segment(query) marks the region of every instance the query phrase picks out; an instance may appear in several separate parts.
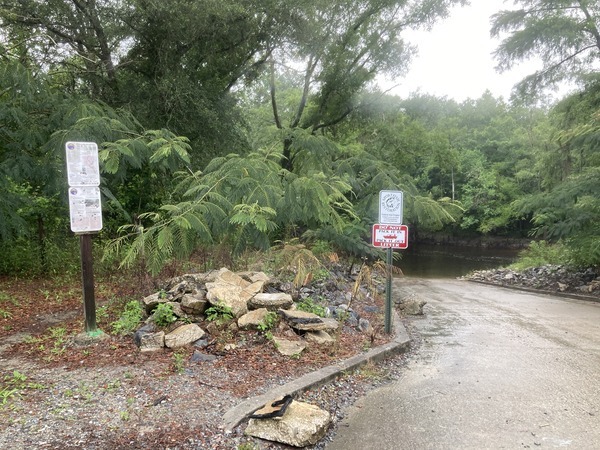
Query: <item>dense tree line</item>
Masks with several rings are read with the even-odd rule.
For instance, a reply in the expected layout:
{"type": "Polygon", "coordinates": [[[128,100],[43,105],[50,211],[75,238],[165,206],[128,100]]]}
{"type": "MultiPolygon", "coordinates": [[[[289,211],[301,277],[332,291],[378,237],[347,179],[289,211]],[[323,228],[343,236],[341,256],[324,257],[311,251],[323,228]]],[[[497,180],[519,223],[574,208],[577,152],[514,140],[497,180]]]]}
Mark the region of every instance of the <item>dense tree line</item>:
{"type": "MultiPolygon", "coordinates": [[[[357,255],[374,254],[368,243],[368,229],[376,219],[378,191],[397,188],[406,192],[405,218],[418,229],[449,229],[456,233],[484,233],[562,239],[569,243],[579,264],[599,264],[598,234],[598,98],[596,77],[598,8],[594,3],[541,0],[522,2],[523,9],[498,12],[492,31],[506,36],[497,54],[503,67],[534,52],[542,56],[547,68],[523,82],[520,96],[506,101],[488,94],[462,103],[418,94],[404,100],[377,91],[374,82],[378,74],[400,75],[407,70],[415,49],[401,37],[407,27],[428,27],[462,0],[293,2],[270,0],[179,0],[168,2],[149,0],[0,1],[0,239],[5,253],[32,254],[40,268],[49,268],[48,255],[59,250],[68,232],[64,143],[68,140],[87,140],[99,143],[107,254],[118,254],[125,265],[141,262],[156,272],[171,258],[189,256],[197,247],[224,246],[237,256],[249,248],[267,249],[273,242],[295,238],[326,241],[339,250],[357,255]],[[581,90],[551,107],[535,106],[535,95],[568,75],[580,83],[581,90]]],[[[6,258],[2,271],[18,270],[16,259],[6,258]]]]}

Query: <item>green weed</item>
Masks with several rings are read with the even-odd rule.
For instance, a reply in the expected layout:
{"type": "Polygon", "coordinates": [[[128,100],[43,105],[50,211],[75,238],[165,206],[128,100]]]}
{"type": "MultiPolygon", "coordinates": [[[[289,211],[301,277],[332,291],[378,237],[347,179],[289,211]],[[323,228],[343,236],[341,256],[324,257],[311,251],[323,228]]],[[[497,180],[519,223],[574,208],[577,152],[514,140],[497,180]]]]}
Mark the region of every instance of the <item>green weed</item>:
{"type": "Polygon", "coordinates": [[[119,319],[112,323],[111,327],[114,334],[125,335],[136,330],[136,329],[143,317],[143,309],[140,303],[136,300],[132,300],[127,303],[119,319]]]}
{"type": "Polygon", "coordinates": [[[185,364],[185,356],[183,352],[178,351],[173,353],[173,364],[174,372],[178,374],[182,374],[184,372],[185,364]]]}
{"type": "Polygon", "coordinates": [[[258,326],[258,330],[264,333],[269,331],[273,329],[277,324],[279,320],[279,318],[278,314],[272,311],[271,311],[266,314],[266,315],[264,319],[258,326]]]}
{"type": "Polygon", "coordinates": [[[234,318],[233,312],[231,308],[223,304],[219,304],[209,307],[205,312],[207,322],[208,321],[214,321],[220,324],[226,323],[234,318]]]}
{"type": "Polygon", "coordinates": [[[298,310],[315,314],[321,317],[326,317],[326,308],[316,303],[311,297],[307,297],[301,301],[296,304],[298,310]]]}
{"type": "Polygon", "coordinates": [[[173,306],[169,304],[165,303],[161,303],[155,308],[153,315],[153,320],[157,326],[165,327],[178,320],[173,311],[173,306]]]}

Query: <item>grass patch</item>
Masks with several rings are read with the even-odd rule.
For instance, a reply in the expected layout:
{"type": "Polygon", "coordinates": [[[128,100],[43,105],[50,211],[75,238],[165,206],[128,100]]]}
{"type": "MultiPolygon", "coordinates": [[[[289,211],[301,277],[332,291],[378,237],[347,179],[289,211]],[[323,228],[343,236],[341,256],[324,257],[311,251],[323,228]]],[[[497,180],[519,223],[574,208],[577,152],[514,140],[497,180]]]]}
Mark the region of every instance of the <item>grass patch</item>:
{"type": "Polygon", "coordinates": [[[532,241],[528,248],[519,253],[518,260],[509,266],[511,269],[519,271],[534,267],[540,267],[546,265],[561,265],[570,263],[570,253],[566,246],[560,242],[553,244],[543,241],[532,241]]]}

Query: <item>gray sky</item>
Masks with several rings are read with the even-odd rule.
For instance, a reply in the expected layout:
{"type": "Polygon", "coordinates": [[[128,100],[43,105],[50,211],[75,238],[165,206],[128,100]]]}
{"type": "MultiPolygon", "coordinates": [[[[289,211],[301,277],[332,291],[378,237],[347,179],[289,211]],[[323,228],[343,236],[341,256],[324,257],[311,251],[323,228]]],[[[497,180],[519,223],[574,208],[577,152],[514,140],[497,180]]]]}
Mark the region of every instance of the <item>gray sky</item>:
{"type": "Polygon", "coordinates": [[[460,102],[468,98],[478,99],[487,88],[496,96],[503,96],[506,100],[510,95],[512,86],[526,75],[532,73],[539,67],[539,63],[529,62],[520,64],[510,71],[500,74],[494,69],[496,64],[491,55],[498,43],[490,38],[490,16],[500,10],[513,8],[513,1],[493,0],[471,0],[472,5],[455,8],[448,19],[438,23],[431,31],[417,31],[407,34],[405,38],[419,47],[419,55],[414,60],[406,77],[383,85],[388,87],[395,83],[400,85],[391,92],[403,96],[416,91],[455,99],[460,102]]]}

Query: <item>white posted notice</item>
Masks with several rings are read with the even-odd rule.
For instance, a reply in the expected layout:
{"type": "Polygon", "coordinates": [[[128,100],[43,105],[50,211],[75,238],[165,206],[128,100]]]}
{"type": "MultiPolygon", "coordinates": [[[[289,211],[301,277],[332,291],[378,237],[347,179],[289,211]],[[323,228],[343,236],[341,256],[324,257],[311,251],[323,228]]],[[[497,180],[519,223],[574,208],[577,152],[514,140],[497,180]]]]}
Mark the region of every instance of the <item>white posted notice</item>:
{"type": "Polygon", "coordinates": [[[66,155],[68,179],[69,186],[100,186],[100,178],[98,152],[97,144],[93,142],[66,142],[66,155]]]}
{"type": "Polygon", "coordinates": [[[98,145],[94,142],[66,142],[66,156],[69,191],[69,201],[71,230],[76,233],[88,233],[102,230],[102,216],[100,186],[100,177],[98,151],[98,145]]]}
{"type": "Polygon", "coordinates": [[[69,199],[70,213],[71,231],[78,233],[83,233],[99,231],[102,229],[102,221],[101,198],[100,190],[98,186],[71,186],[69,189],[69,199]]]}

